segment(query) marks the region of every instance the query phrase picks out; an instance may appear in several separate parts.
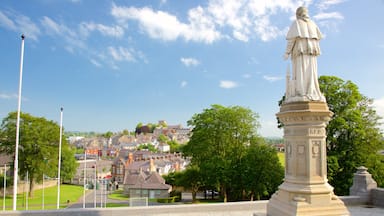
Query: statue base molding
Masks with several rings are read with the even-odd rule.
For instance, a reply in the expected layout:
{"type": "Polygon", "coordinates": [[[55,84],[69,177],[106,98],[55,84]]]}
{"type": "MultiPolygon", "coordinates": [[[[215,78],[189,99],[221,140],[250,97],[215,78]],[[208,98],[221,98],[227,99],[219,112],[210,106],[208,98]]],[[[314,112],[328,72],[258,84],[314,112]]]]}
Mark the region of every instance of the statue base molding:
{"type": "Polygon", "coordinates": [[[333,192],[333,187],[328,184],[326,166],[326,126],[333,114],[329,109],[325,102],[317,101],[300,101],[296,102],[283,103],[277,116],[284,125],[285,159],[285,178],[283,183],[279,186],[279,190],[272,196],[267,205],[267,216],[313,215],[324,216],[333,216],[350,215],[344,204],[333,192]]]}

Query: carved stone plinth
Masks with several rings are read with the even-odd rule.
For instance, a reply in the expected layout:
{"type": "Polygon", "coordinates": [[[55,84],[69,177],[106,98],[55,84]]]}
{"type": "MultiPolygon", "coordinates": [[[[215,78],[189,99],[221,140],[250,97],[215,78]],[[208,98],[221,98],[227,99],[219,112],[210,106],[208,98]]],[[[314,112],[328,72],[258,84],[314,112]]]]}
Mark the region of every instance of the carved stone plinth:
{"type": "Polygon", "coordinates": [[[279,189],[271,198],[267,206],[267,215],[271,216],[310,215],[350,215],[343,202],[333,193],[333,187],[329,185],[327,180],[326,159],[326,126],[333,114],[329,109],[325,102],[304,101],[302,102],[294,102],[283,104],[277,116],[284,125],[285,159],[285,178],[283,184],[279,186],[279,189]]]}

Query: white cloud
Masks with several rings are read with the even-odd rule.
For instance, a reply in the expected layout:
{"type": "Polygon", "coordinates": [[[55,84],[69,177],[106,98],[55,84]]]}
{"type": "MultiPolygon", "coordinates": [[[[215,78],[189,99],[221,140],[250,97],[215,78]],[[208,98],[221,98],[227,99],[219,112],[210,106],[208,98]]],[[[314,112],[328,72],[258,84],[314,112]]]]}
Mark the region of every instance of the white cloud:
{"type": "Polygon", "coordinates": [[[315,15],[314,18],[314,19],[319,20],[326,20],[331,19],[336,20],[340,20],[344,19],[343,15],[338,12],[331,12],[329,13],[320,13],[315,15]]]}
{"type": "Polygon", "coordinates": [[[221,88],[230,89],[238,87],[238,83],[237,83],[233,81],[225,80],[221,80],[220,83],[220,85],[219,85],[221,88]]]}
{"type": "Polygon", "coordinates": [[[188,81],[182,81],[180,85],[181,89],[182,88],[186,87],[188,83],[186,82],[188,81]]]}
{"type": "Polygon", "coordinates": [[[114,4],[110,13],[121,23],[125,23],[130,20],[134,20],[138,21],[140,28],[152,38],[170,41],[180,38],[184,38],[185,40],[200,41],[210,43],[219,38],[219,33],[215,31],[214,26],[210,20],[205,19],[200,8],[196,8],[189,11],[189,17],[190,25],[186,24],[179,21],[177,17],[166,12],[160,11],[155,11],[151,8],[146,7],[142,8],[128,7],[119,7],[114,4]]]}
{"type": "Polygon", "coordinates": [[[47,34],[53,37],[57,37],[62,38],[65,42],[65,49],[71,53],[74,53],[77,47],[78,48],[84,49],[87,47],[82,37],[80,37],[78,33],[70,28],[64,24],[60,24],[56,22],[50,18],[46,16],[45,16],[41,19],[41,23],[44,27],[47,34]]]}
{"type": "Polygon", "coordinates": [[[152,38],[167,41],[173,41],[181,38],[187,41],[203,42],[209,44],[221,39],[230,37],[240,41],[247,42],[253,38],[259,39],[263,41],[269,41],[283,35],[287,30],[287,26],[278,26],[282,23],[272,21],[272,16],[286,16],[288,18],[294,16],[296,8],[303,5],[307,6],[314,5],[321,12],[316,15],[318,19],[339,20],[344,17],[338,12],[327,12],[326,10],[334,5],[341,4],[344,0],[324,0],[317,4],[310,0],[301,0],[297,1],[285,0],[215,0],[209,0],[204,6],[199,6],[192,8],[188,11],[186,22],[182,22],[177,16],[165,11],[157,10],[147,7],[140,8],[119,6],[113,4],[111,11],[112,16],[119,22],[126,25],[131,21],[137,21],[142,31],[152,38]]]}
{"type": "Polygon", "coordinates": [[[2,26],[12,31],[17,32],[21,34],[22,32],[26,37],[26,39],[31,39],[37,41],[38,37],[41,33],[39,28],[38,27],[29,17],[19,14],[7,12],[4,12],[0,11],[0,26],[2,26]]]}
{"type": "Polygon", "coordinates": [[[117,25],[113,26],[108,26],[91,22],[82,22],[80,25],[80,32],[86,37],[88,37],[89,33],[93,31],[97,31],[101,33],[102,35],[107,36],[113,37],[120,38],[124,36],[124,29],[121,27],[117,25]]]}
{"type": "Polygon", "coordinates": [[[94,59],[90,59],[90,62],[97,67],[102,67],[102,64],[96,60],[94,59]]]}
{"type": "Polygon", "coordinates": [[[383,97],[379,99],[375,99],[373,103],[374,104],[372,104],[376,111],[378,115],[384,118],[384,97],[383,97]]]}
{"type": "Polygon", "coordinates": [[[336,5],[344,2],[346,0],[322,0],[324,1],[320,1],[317,5],[317,7],[321,10],[325,10],[334,5],[336,5]]]}
{"type": "Polygon", "coordinates": [[[268,81],[271,82],[273,82],[278,81],[283,79],[283,77],[279,76],[272,76],[264,75],[263,78],[268,81]]]}
{"type": "Polygon", "coordinates": [[[16,30],[16,26],[14,22],[10,19],[1,11],[0,12],[0,26],[2,26],[11,30],[16,30]]]}
{"type": "Polygon", "coordinates": [[[18,95],[16,94],[10,94],[4,93],[0,93],[0,99],[11,99],[18,98],[18,95]]]}
{"type": "Polygon", "coordinates": [[[188,67],[191,66],[196,66],[200,64],[200,63],[197,59],[191,58],[183,58],[183,56],[180,60],[184,65],[188,67]]]}
{"type": "Polygon", "coordinates": [[[109,47],[108,48],[108,52],[113,59],[117,61],[125,61],[132,62],[136,61],[136,58],[134,56],[135,51],[133,49],[129,49],[122,47],[121,46],[116,48],[111,46],[109,47]]]}

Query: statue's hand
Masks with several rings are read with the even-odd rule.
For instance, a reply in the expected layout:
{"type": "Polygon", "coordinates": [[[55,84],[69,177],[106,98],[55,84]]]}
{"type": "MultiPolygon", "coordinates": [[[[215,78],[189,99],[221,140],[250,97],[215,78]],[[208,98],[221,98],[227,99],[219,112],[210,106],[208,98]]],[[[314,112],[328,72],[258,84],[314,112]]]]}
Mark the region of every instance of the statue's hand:
{"type": "Polygon", "coordinates": [[[289,54],[287,53],[285,53],[283,57],[285,61],[286,60],[289,58],[289,54]]]}

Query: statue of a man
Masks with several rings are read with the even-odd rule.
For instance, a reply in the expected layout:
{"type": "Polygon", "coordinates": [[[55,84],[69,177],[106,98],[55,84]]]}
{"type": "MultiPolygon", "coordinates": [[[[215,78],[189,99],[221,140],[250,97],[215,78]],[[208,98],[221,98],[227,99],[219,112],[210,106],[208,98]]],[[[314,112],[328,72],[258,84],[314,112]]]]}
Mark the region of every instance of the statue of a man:
{"type": "Polygon", "coordinates": [[[320,55],[320,49],[319,42],[322,37],[322,34],[317,26],[309,17],[307,8],[303,7],[299,7],[296,11],[296,19],[292,24],[286,36],[287,42],[287,46],[284,58],[287,59],[291,55],[292,67],[292,80],[287,81],[287,89],[285,101],[287,102],[300,101],[325,101],[325,98],[320,91],[317,72],[317,56],[320,55]]]}

